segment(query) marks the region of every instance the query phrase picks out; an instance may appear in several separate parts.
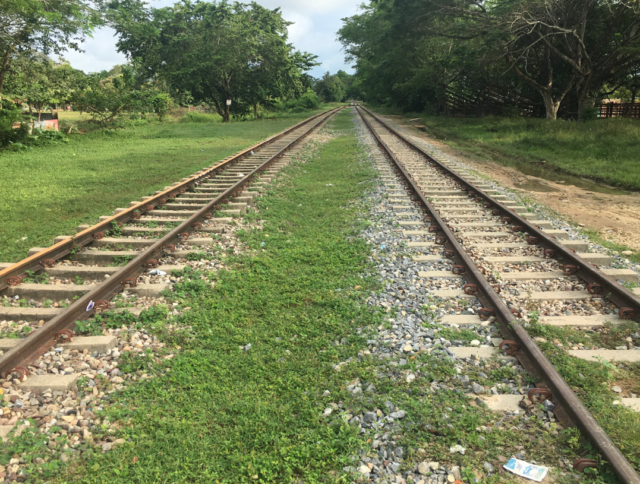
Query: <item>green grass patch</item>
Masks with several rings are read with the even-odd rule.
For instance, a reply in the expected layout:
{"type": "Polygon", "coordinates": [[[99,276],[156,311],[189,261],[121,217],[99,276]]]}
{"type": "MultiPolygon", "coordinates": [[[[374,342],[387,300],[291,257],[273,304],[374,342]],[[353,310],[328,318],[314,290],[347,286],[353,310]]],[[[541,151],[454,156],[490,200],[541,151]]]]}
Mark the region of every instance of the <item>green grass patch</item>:
{"type": "Polygon", "coordinates": [[[300,121],[315,113],[306,112],[280,117],[274,120],[222,123],[214,122],[154,123],[114,130],[101,130],[82,135],[70,135],[70,142],[18,152],[3,151],[0,155],[0,179],[3,189],[0,206],[3,215],[0,227],[0,262],[16,261],[26,256],[29,247],[51,245],[55,236],[75,233],[76,225],[84,223],[95,223],[100,215],[109,214],[115,209],[163,187],[300,121]]]}
{"type": "MultiPolygon", "coordinates": [[[[587,178],[613,186],[640,191],[640,168],[637,149],[640,136],[640,123],[636,120],[618,118],[581,122],[558,120],[554,122],[548,122],[542,119],[489,117],[477,118],[455,118],[428,116],[413,113],[405,115],[411,118],[420,117],[427,133],[453,146],[472,153],[482,158],[523,169],[525,173],[548,178],[554,171],[587,178]]],[[[376,108],[376,111],[398,114],[392,110],[376,108]]]]}
{"type": "Polygon", "coordinates": [[[604,238],[604,236],[599,232],[595,230],[587,229],[580,229],[583,234],[589,237],[591,241],[613,251],[617,251],[620,253],[624,251],[633,251],[634,253],[627,257],[631,262],[640,263],[640,253],[629,247],[625,245],[610,241],[604,238]]]}
{"type": "MultiPolygon", "coordinates": [[[[345,424],[329,425],[319,416],[331,399],[322,396],[326,389],[336,396],[344,393],[344,376],[332,367],[366,346],[354,329],[370,324],[379,324],[379,315],[359,305],[362,290],[372,290],[372,284],[358,275],[365,269],[368,246],[355,236],[355,210],[347,204],[361,196],[374,174],[370,166],[357,163],[360,153],[347,112],[335,119],[333,126],[344,134],[323,145],[312,160],[288,170],[294,176],[259,202],[260,218],[266,219],[263,230],[250,232],[242,236],[255,256],[243,255],[228,259],[233,269],[213,274],[215,288],[197,272],[185,271],[183,283],[177,284],[174,300],[192,308],[179,318],[178,324],[190,327],[195,339],[178,340],[183,348],[171,362],[170,373],[159,372],[154,380],[142,383],[118,396],[108,413],[128,422],[121,434],[131,441],[106,454],[90,457],[71,479],[86,482],[124,481],[129,482],[224,482],[235,483],[324,481],[331,471],[350,464],[347,458],[360,444],[356,429],[345,424]],[[345,338],[344,345],[332,346],[333,340],[345,338]],[[251,343],[250,351],[239,349],[251,343]]],[[[126,361],[128,367],[137,368],[135,361],[126,361]]]]}

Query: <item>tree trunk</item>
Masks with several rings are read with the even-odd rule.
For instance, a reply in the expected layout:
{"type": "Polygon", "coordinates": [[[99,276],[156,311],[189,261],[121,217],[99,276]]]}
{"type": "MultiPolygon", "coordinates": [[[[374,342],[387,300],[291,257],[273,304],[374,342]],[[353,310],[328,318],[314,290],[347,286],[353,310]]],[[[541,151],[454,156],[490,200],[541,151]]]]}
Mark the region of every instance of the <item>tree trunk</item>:
{"type": "Polygon", "coordinates": [[[594,87],[593,76],[589,76],[579,87],[578,96],[578,120],[583,121],[583,111],[589,108],[593,108],[595,103],[595,97],[590,95],[591,92],[599,92],[603,86],[596,81],[596,85],[594,87]]]}
{"type": "Polygon", "coordinates": [[[253,105],[254,115],[254,119],[258,120],[257,107],[257,103],[254,103],[253,105]]]}
{"type": "Polygon", "coordinates": [[[557,112],[560,105],[560,101],[555,101],[552,96],[550,92],[541,92],[545,104],[546,120],[548,121],[557,120],[557,112]]]}
{"type": "Polygon", "coordinates": [[[224,113],[223,122],[229,122],[230,120],[230,107],[229,105],[225,103],[225,108],[224,113]]]}

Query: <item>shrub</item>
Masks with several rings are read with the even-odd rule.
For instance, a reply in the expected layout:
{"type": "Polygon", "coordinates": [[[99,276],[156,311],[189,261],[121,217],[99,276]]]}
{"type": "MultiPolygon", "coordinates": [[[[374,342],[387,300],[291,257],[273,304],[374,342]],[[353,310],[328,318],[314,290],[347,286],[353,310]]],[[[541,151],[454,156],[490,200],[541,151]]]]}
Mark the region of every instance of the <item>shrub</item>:
{"type": "Polygon", "coordinates": [[[586,121],[596,120],[598,116],[598,109],[594,107],[587,107],[589,108],[584,109],[581,114],[581,120],[586,121]]]}
{"type": "Polygon", "coordinates": [[[32,134],[27,137],[27,142],[32,145],[41,146],[59,142],[63,142],[64,143],[68,142],[68,138],[60,131],[34,129],[32,134]]]}
{"type": "Polygon", "coordinates": [[[163,120],[173,105],[173,101],[170,95],[166,93],[160,92],[152,96],[150,100],[152,106],[159,119],[163,120]]]}
{"type": "Polygon", "coordinates": [[[319,106],[321,101],[319,97],[314,91],[308,91],[296,99],[291,99],[285,102],[285,108],[289,109],[296,112],[313,109],[317,109],[319,106]]]}
{"type": "Polygon", "coordinates": [[[2,109],[0,109],[0,147],[5,147],[11,145],[21,145],[27,141],[28,134],[28,129],[27,125],[23,123],[23,116],[20,108],[12,103],[3,102],[2,109]],[[14,129],[13,124],[20,122],[21,124],[20,128],[14,129]]]}

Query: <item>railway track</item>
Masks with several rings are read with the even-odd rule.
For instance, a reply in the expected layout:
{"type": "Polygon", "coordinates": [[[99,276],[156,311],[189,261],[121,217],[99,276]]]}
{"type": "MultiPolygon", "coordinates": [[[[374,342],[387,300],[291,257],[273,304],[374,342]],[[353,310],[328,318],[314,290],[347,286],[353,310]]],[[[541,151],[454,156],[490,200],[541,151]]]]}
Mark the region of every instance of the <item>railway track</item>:
{"type": "MultiPolygon", "coordinates": [[[[34,418],[42,425],[63,424],[64,433],[82,435],[91,417],[80,417],[80,411],[70,410],[69,395],[77,390],[78,379],[90,373],[92,383],[98,375],[117,374],[118,340],[113,334],[100,336],[75,336],[77,325],[105,311],[131,312],[135,315],[161,301],[164,293],[171,290],[178,274],[215,244],[224,249],[234,249],[227,234],[236,223],[233,218],[241,215],[281,168],[287,164],[298,143],[321,126],[341,108],[336,108],[312,117],[150,196],[131,203],[129,207],[115,210],[115,215],[100,217],[100,222],[92,226],[80,226],[76,235],[58,237],[52,247],[31,249],[29,256],[20,262],[0,264],[0,329],[5,337],[0,339],[0,370],[6,401],[11,403],[0,417],[0,437],[5,437],[20,419],[34,418]]],[[[155,351],[162,346],[143,329],[135,332],[131,345],[137,351],[155,351]]]]}
{"type": "MultiPolygon", "coordinates": [[[[528,394],[530,404],[552,401],[554,414],[561,422],[577,426],[615,471],[622,482],[639,483],[640,477],[537,345],[522,323],[539,318],[543,324],[585,328],[640,320],[640,300],[636,294],[619,283],[619,279],[637,282],[638,276],[633,271],[605,268],[609,261],[601,254],[590,254],[584,241],[570,241],[567,233],[553,228],[523,207],[490,189],[483,181],[431,156],[417,144],[368,110],[357,106],[358,112],[384,156],[378,159],[378,166],[397,219],[415,261],[424,265],[418,277],[431,280],[439,287],[433,295],[446,300],[460,301],[471,311],[456,311],[441,316],[440,323],[444,325],[482,327],[490,325],[498,328],[503,338],[489,342],[503,350],[506,357],[515,357],[530,374],[535,375],[539,382],[528,394]]],[[[570,350],[572,356],[594,361],[601,357],[618,362],[640,362],[640,351],[631,342],[615,350],[570,350]]],[[[464,358],[473,355],[489,358],[499,354],[493,346],[479,345],[448,348],[457,357],[464,358]]],[[[505,410],[521,408],[522,397],[518,395],[497,395],[486,400],[489,405],[505,410]]],[[[622,398],[621,403],[640,411],[640,398],[622,398]]],[[[573,465],[576,470],[597,466],[595,461],[580,460],[573,465]]]]}

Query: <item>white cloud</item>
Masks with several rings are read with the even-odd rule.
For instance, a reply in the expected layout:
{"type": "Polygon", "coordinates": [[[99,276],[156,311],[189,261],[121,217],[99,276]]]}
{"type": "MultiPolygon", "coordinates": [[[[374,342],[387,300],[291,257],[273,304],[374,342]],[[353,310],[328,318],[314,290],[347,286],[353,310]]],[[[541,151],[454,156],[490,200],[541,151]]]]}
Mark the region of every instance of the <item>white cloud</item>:
{"type": "MultiPolygon", "coordinates": [[[[257,2],[267,8],[274,9],[281,6],[284,19],[295,23],[289,27],[289,41],[299,50],[316,54],[321,65],[312,70],[311,75],[319,77],[326,71],[335,72],[340,69],[352,72],[349,66],[344,63],[344,54],[336,38],[338,29],[342,26],[341,19],[356,14],[362,0],[257,0],[257,2]]],[[[107,70],[115,65],[126,62],[125,56],[116,52],[116,40],[113,29],[105,28],[97,31],[92,39],[88,39],[83,45],[84,53],[68,52],[64,57],[69,60],[72,66],[88,72],[107,70]]],[[[158,9],[173,4],[175,0],[151,0],[150,4],[158,9]]]]}
{"type": "Polygon", "coordinates": [[[68,51],[63,56],[75,68],[80,69],[88,73],[111,69],[115,64],[122,64],[126,62],[126,57],[122,54],[117,52],[116,45],[115,31],[110,28],[101,28],[94,33],[93,38],[89,38],[83,43],[81,47],[85,52],[68,51]]]}

